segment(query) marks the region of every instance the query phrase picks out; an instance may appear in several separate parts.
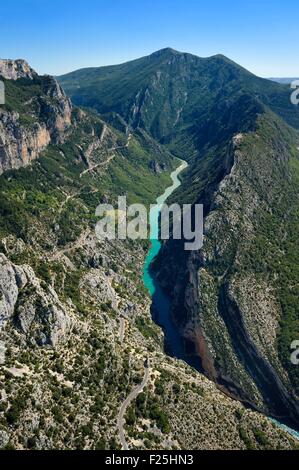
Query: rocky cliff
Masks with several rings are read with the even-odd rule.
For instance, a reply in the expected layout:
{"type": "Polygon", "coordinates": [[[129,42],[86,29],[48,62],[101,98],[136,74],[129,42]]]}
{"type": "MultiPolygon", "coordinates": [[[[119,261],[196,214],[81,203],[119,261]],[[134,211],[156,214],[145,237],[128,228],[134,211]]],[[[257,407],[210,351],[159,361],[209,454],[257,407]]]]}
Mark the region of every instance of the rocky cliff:
{"type": "Polygon", "coordinates": [[[32,79],[38,75],[29,65],[25,60],[20,59],[16,60],[4,59],[0,59],[0,75],[4,78],[8,80],[17,80],[21,78],[27,78],[32,79]]]}
{"type": "Polygon", "coordinates": [[[71,122],[72,107],[70,101],[66,96],[57,81],[50,77],[40,77],[23,61],[2,61],[0,63],[0,74],[5,80],[5,105],[0,106],[0,174],[7,170],[19,168],[27,165],[39,156],[40,152],[46,148],[49,144],[63,141],[71,122]]]}
{"type": "Polygon", "coordinates": [[[61,341],[65,340],[71,329],[72,322],[68,310],[60,301],[54,289],[50,287],[46,289],[45,288],[35,274],[33,270],[29,265],[17,266],[10,262],[4,255],[0,253],[0,331],[4,328],[7,322],[12,320],[23,334],[29,336],[34,343],[40,346],[50,345],[54,347],[61,341]]]}

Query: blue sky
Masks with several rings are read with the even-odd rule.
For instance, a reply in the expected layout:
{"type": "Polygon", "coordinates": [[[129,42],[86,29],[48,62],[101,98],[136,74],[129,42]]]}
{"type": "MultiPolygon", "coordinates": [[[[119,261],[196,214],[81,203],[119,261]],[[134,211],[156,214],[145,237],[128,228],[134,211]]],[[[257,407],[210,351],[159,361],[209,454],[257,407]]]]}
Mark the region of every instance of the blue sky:
{"type": "Polygon", "coordinates": [[[0,5],[0,58],[25,58],[38,72],[56,75],[84,67],[119,63],[148,54],[164,47],[170,47],[204,57],[219,53],[224,54],[260,76],[299,76],[298,42],[299,38],[299,2],[292,0],[287,1],[239,0],[109,0],[15,0],[0,5]]]}

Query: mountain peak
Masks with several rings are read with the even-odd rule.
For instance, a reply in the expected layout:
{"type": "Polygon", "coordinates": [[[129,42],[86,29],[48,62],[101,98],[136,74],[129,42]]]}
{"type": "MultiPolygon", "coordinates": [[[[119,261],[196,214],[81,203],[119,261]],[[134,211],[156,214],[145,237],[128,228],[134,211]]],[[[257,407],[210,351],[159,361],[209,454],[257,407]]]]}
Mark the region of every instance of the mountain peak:
{"type": "Polygon", "coordinates": [[[195,54],[184,52],[178,51],[170,47],[166,47],[155,52],[147,56],[152,59],[155,58],[161,58],[167,60],[178,58],[178,59],[183,58],[199,61],[206,60],[215,60],[220,61],[224,63],[231,64],[240,67],[239,65],[224,55],[222,54],[217,54],[207,57],[201,57],[195,54]]]}
{"type": "Polygon", "coordinates": [[[150,55],[152,57],[169,56],[179,55],[183,53],[169,47],[167,47],[162,49],[161,49],[155,52],[150,55]]]}

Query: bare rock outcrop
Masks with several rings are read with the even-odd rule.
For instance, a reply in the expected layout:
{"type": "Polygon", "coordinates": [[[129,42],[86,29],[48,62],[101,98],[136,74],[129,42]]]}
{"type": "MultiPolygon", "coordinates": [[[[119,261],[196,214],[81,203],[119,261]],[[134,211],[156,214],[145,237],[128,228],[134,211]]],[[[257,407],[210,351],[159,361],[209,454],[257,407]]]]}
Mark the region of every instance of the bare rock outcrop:
{"type": "Polygon", "coordinates": [[[27,279],[23,270],[15,266],[2,254],[0,254],[0,329],[4,324],[5,322],[13,316],[15,306],[18,298],[19,290],[25,286],[27,282],[27,279]]]}
{"type": "Polygon", "coordinates": [[[0,449],[2,449],[8,444],[9,440],[9,435],[5,430],[1,429],[0,430],[0,449]]]}
{"type": "Polygon", "coordinates": [[[60,301],[54,289],[50,287],[44,288],[29,265],[17,266],[10,262],[4,254],[0,254],[0,329],[3,328],[8,321],[13,319],[21,332],[40,346],[49,345],[54,347],[66,338],[72,326],[72,321],[66,307],[60,301]]]}
{"type": "Polygon", "coordinates": [[[17,169],[27,165],[39,156],[40,152],[46,148],[51,141],[51,135],[45,124],[41,124],[37,122],[33,125],[31,129],[27,129],[20,125],[18,113],[6,113],[0,110],[0,174],[11,169],[17,169]]]}
{"type": "Polygon", "coordinates": [[[29,65],[25,60],[20,59],[16,60],[4,59],[0,59],[0,75],[6,79],[11,80],[16,80],[22,78],[26,78],[33,79],[37,74],[29,65]]]}

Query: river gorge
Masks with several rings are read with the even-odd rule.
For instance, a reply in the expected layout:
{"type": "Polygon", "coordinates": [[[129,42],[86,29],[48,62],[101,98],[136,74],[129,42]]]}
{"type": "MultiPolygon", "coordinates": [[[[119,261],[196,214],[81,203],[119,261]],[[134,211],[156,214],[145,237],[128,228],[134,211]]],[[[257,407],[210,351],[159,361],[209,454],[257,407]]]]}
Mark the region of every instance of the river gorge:
{"type": "MultiPolygon", "coordinates": [[[[164,346],[166,353],[173,357],[184,361],[198,371],[203,373],[203,370],[198,357],[186,353],[182,337],[177,326],[174,322],[171,309],[171,300],[163,291],[151,266],[152,263],[157,256],[162,246],[159,236],[159,224],[161,211],[162,207],[170,196],[181,184],[179,176],[189,165],[186,161],[181,160],[181,164],[170,174],[172,185],[166,188],[163,194],[158,197],[155,205],[151,208],[150,215],[150,239],[151,245],[145,260],[143,272],[143,283],[148,290],[152,300],[152,315],[154,322],[163,329],[164,335],[164,346]]],[[[299,439],[299,432],[286,425],[281,423],[275,419],[272,419],[280,428],[285,430],[298,439],[299,439]]]]}

